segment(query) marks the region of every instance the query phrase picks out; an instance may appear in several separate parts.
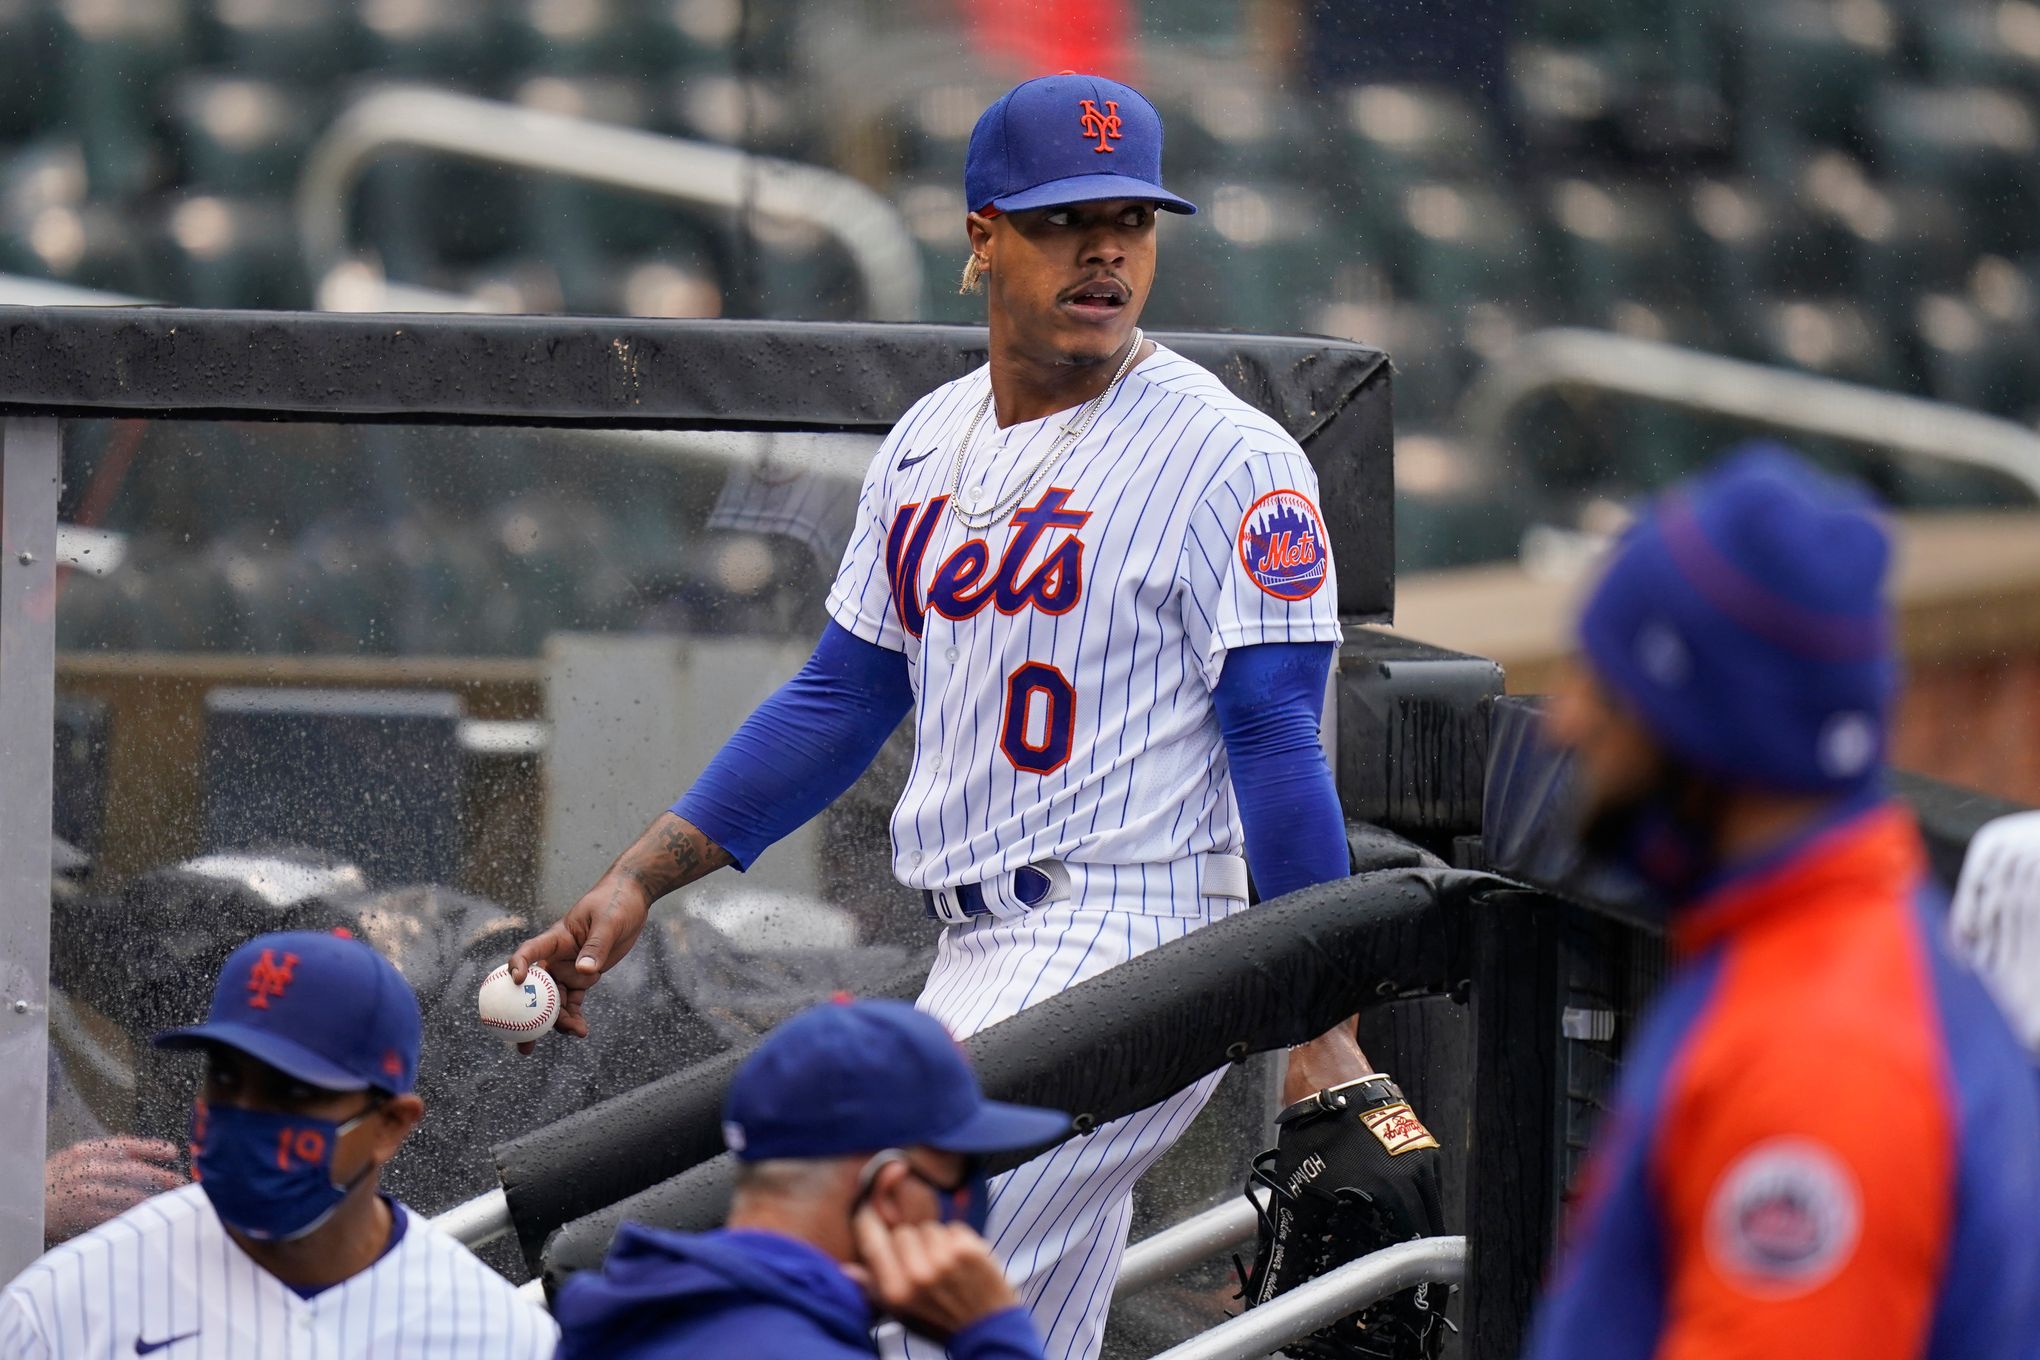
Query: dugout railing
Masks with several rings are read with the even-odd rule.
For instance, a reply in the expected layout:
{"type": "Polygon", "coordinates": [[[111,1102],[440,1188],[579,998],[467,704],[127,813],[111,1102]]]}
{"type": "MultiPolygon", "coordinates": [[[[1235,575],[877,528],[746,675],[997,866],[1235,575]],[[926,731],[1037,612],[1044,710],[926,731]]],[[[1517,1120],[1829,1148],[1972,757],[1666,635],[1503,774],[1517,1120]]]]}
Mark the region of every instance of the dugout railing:
{"type": "MultiPolygon", "coordinates": [[[[788,855],[793,874],[639,946],[645,969],[604,985],[612,1018],[600,1045],[545,1045],[531,1064],[487,1044],[471,1022],[473,971],[604,851],[600,835],[627,835],[811,641],[834,521],[882,433],[916,396],[984,361],[982,331],[950,327],[0,308],[0,1052],[12,1085],[0,1116],[0,1278],[39,1251],[50,1098],[105,1097],[150,1131],[169,1133],[189,1071],[72,1043],[93,1004],[140,1032],[153,1015],[201,1008],[227,923],[323,919],[276,903],[276,873],[217,912],[188,869],[283,829],[346,862],[319,872],[359,871],[356,922],[399,957],[427,1004],[428,1062],[451,1095],[434,1106],[445,1174],[399,1185],[429,1212],[501,1184],[523,1268],[598,1251],[617,1205],[684,1180],[696,1213],[715,1203],[714,1073],[805,986],[910,987],[918,938],[878,937],[909,909],[883,888],[883,779],[788,855]],[[473,750],[454,719],[516,723],[532,740],[473,750]],[[400,887],[426,864],[474,902],[400,887]],[[285,716],[310,714],[318,736],[265,748],[285,716]],[[446,925],[440,943],[398,929],[413,908],[446,925]],[[53,821],[84,849],[69,862],[52,856],[53,821]],[[306,692],[354,698],[265,705],[265,695],[306,692]],[[617,1111],[636,1111],[636,1135],[620,1143],[617,1111]],[[712,939],[759,945],[715,956],[712,939]]],[[[1338,665],[1334,759],[1360,874],[1184,940],[1229,982],[1179,975],[1175,947],[1084,986],[1121,999],[1111,1026],[1045,1009],[974,1040],[995,1090],[1033,1093],[1099,1118],[1152,1085],[1306,1037],[1358,1008],[1368,1051],[1398,1076],[1446,1142],[1450,1224],[1467,1238],[1460,1354],[1513,1355],[1591,1117],[1658,963],[1647,931],[1487,874],[1491,755],[1509,711],[1497,665],[1374,631],[1395,604],[1390,369],[1380,352],[1344,342],[1243,336],[1165,336],[1298,437],[1319,473],[1349,634],[1338,665]],[[1234,1034],[1192,1000],[1228,985],[1234,1034]],[[1072,1033],[1096,1047],[1047,1061],[1072,1033]]],[[[1267,1088],[1247,1086],[1240,1119],[1191,1149],[1214,1173],[1142,1232],[1222,1200],[1265,1131],[1267,1088]]],[[[1928,787],[1921,804],[1943,862],[1991,806],[1928,787]]]]}

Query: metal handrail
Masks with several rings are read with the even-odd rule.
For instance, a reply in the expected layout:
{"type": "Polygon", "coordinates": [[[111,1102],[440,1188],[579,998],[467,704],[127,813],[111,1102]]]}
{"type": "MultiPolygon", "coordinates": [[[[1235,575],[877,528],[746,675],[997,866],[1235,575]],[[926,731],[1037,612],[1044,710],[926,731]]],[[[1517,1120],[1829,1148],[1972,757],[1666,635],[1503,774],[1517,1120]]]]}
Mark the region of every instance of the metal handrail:
{"type": "Polygon", "coordinates": [[[395,86],[368,93],[346,109],[309,152],[296,194],[296,216],[305,261],[315,281],[347,257],[347,203],[356,181],[367,165],[392,148],[408,147],[580,180],[712,209],[748,209],[762,216],[811,227],[839,241],[851,259],[862,286],[868,320],[913,320],[921,306],[921,262],[906,222],[886,199],[850,177],[818,167],[447,91],[395,86]]]}
{"type": "Polygon", "coordinates": [[[431,1225],[472,1249],[509,1235],[514,1227],[505,1191],[500,1187],[434,1216],[431,1225]]]}
{"type": "MultiPolygon", "coordinates": [[[[1129,1295],[1253,1236],[1256,1218],[1253,1206],[1240,1196],[1156,1233],[1128,1247],[1114,1289],[1115,1298],[1129,1295]]],[[[431,1218],[432,1225],[473,1249],[510,1234],[514,1228],[505,1193],[500,1187],[462,1203],[431,1218]]]]}
{"type": "Polygon", "coordinates": [[[1391,1246],[1335,1269],[1161,1353],[1155,1360],[1256,1360],[1370,1304],[1421,1283],[1456,1285],[1464,1279],[1467,1240],[1462,1236],[1423,1238],[1391,1246]]]}
{"type": "Polygon", "coordinates": [[[1483,373],[1461,404],[1462,427],[1477,451],[1499,459],[1510,416],[1529,398],[1556,389],[1585,388],[1736,419],[1773,429],[1842,440],[1898,455],[1957,464],[2006,477],[2040,503],[2040,433],[2011,422],[1939,402],[1603,332],[1558,327],[1523,336],[1483,373]]]}
{"type": "Polygon", "coordinates": [[[1253,1205],[1242,1196],[1233,1196],[1224,1203],[1153,1234],[1126,1249],[1114,1288],[1114,1300],[1134,1294],[1222,1251],[1245,1242],[1255,1234],[1257,1216],[1253,1205]]]}

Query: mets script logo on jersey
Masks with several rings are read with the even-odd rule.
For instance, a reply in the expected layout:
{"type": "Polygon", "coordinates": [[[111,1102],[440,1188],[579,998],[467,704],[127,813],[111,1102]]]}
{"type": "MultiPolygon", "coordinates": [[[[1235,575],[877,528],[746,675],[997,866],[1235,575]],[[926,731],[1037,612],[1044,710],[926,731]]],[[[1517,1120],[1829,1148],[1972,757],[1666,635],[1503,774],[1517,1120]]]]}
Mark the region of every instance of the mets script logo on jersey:
{"type": "Polygon", "coordinates": [[[1075,530],[1085,525],[1091,512],[1065,509],[1070,490],[1051,487],[1036,504],[1015,510],[1008,523],[1011,534],[993,570],[990,547],[983,538],[968,539],[937,566],[924,597],[919,587],[927,548],[948,503],[947,495],[899,507],[888,534],[886,565],[895,607],[906,633],[919,638],[929,609],[955,622],[973,617],[990,604],[1008,616],[1032,607],[1053,616],[1068,612],[1081,599],[1083,543],[1071,531],[1030,571],[1028,565],[1050,530],[1075,530]]]}
{"type": "Polygon", "coordinates": [[[268,1009],[270,998],[281,996],[293,981],[294,969],[298,961],[298,955],[286,953],[279,964],[272,949],[265,948],[251,968],[248,976],[249,1004],[252,1008],[268,1009]]]}
{"type": "Polygon", "coordinates": [[[1091,149],[1100,153],[1111,153],[1115,150],[1107,142],[1121,139],[1122,120],[1117,111],[1117,101],[1105,101],[1105,111],[1101,112],[1093,99],[1080,100],[1080,124],[1085,138],[1097,138],[1097,144],[1091,149]]]}
{"type": "Polygon", "coordinates": [[[1238,531],[1238,549],[1242,564],[1255,584],[1267,594],[1289,601],[1306,600],[1324,584],[1327,576],[1327,555],[1322,521],[1311,499],[1293,490],[1279,490],[1261,497],[1246,511],[1238,531]]]}

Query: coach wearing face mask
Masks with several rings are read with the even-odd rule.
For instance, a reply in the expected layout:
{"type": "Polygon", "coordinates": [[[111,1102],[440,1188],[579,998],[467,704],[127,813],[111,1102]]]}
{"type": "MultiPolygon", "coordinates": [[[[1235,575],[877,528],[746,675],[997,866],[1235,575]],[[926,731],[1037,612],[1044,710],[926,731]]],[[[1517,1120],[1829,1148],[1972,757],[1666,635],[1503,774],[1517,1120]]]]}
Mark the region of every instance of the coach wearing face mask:
{"type": "Polygon", "coordinates": [[[1035,1148],[1065,1133],[1071,1121],[1058,1111],[986,1101],[959,1046],[940,1022],[899,1001],[867,1000],[824,1004],[797,1015],[769,1035],[733,1077],[725,1107],[725,1136],[741,1167],[726,1228],[690,1235],[624,1223],[602,1271],[568,1279],[555,1306],[562,1329],[560,1360],[840,1360],[878,1354],[873,1327],[887,1317],[946,1345],[951,1360],[1039,1360],[1043,1353],[1033,1322],[983,1238],[987,1200],[983,1160],[988,1153],[1035,1148]]]}
{"type": "Polygon", "coordinates": [[[425,1112],[412,1087],[420,1055],[418,1001],[400,973],[370,947],[341,933],[288,932],[259,936],[238,948],[224,963],[205,1023],[157,1035],[158,1046],[202,1050],[207,1070],[193,1117],[191,1154],[195,1184],[158,1195],[40,1258],[0,1293],[0,1354],[25,1360],[158,1354],[165,1360],[485,1355],[537,1360],[552,1355],[556,1334],[552,1321],[464,1248],[379,1190],[380,1173],[425,1112]]]}

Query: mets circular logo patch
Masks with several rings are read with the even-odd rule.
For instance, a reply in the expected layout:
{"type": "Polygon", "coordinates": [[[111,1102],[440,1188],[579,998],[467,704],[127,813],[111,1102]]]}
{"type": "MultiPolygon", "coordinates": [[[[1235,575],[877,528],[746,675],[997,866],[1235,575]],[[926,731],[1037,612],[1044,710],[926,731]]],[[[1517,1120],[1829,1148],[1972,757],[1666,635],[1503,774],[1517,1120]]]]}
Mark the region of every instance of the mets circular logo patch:
{"type": "Polygon", "coordinates": [[[1266,494],[1249,506],[1238,530],[1238,550],[1243,567],[1261,591],[1283,600],[1298,601],[1310,597],[1324,584],[1328,573],[1328,556],[1321,517],[1310,499],[1297,491],[1284,489],[1266,494]]]}
{"type": "Polygon", "coordinates": [[[1707,1216],[1707,1244],[1712,1263],[1725,1277],[1755,1294],[1775,1298],[1805,1293],[1832,1278],[1852,1255],[1860,1229],[1861,1203],[1854,1176],[1830,1148],[1812,1139],[1774,1138],[1747,1151],[1722,1176],[1713,1190],[1707,1216]]]}

